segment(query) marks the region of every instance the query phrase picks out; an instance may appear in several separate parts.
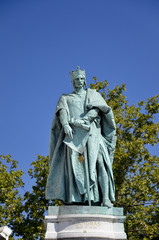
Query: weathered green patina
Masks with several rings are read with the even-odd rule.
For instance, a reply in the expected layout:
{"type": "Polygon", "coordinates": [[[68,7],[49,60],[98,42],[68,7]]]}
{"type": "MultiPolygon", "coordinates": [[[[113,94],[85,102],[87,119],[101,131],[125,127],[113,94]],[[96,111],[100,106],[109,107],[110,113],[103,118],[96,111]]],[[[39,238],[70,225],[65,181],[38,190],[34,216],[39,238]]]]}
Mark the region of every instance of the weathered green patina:
{"type": "Polygon", "coordinates": [[[71,78],[74,89],[72,93],[66,95],[62,95],[58,102],[51,129],[50,142],[50,172],[47,180],[46,193],[46,199],[60,199],[66,204],[77,203],[90,204],[100,204],[103,206],[112,207],[115,200],[114,191],[115,193],[115,188],[112,169],[113,159],[116,142],[116,130],[113,113],[110,107],[106,103],[99,93],[94,90],[85,88],[86,84],[85,71],[81,71],[78,67],[77,71],[71,71],[71,78]]]}
{"type": "Polygon", "coordinates": [[[60,215],[77,214],[91,214],[108,215],[119,216],[123,216],[123,208],[119,208],[115,207],[110,208],[98,206],[81,206],[74,205],[70,206],[49,206],[48,209],[48,215],[60,215]]]}

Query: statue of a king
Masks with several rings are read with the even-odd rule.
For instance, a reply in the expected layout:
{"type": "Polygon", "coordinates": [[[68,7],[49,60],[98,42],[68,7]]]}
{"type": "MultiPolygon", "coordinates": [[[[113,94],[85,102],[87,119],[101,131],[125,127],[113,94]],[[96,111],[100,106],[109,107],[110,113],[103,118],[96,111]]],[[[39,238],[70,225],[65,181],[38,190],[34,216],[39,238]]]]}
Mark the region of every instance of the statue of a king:
{"type": "Polygon", "coordinates": [[[47,180],[46,193],[46,199],[57,199],[61,200],[66,204],[102,205],[111,208],[115,199],[115,188],[112,169],[113,160],[116,142],[116,128],[114,118],[112,111],[100,94],[93,89],[87,89],[85,71],[78,67],[77,70],[70,73],[74,91],[69,94],[63,94],[60,98],[57,105],[51,129],[50,140],[50,154],[49,152],[50,168],[49,175],[47,180]]]}

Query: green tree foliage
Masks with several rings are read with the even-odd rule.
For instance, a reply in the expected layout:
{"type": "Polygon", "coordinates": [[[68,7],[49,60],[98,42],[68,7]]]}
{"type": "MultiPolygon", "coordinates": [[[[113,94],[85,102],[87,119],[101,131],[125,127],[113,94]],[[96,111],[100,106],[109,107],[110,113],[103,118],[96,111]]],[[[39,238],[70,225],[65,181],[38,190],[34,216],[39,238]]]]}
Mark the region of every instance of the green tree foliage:
{"type": "Polygon", "coordinates": [[[36,239],[43,240],[44,238],[45,231],[44,226],[44,215],[45,215],[49,205],[61,205],[61,202],[57,200],[57,201],[52,202],[45,199],[45,192],[46,182],[49,171],[49,156],[45,157],[38,155],[37,156],[37,160],[34,162],[32,162],[32,168],[29,169],[29,173],[30,177],[36,181],[34,186],[33,184],[32,188],[32,192],[26,192],[24,195],[24,200],[23,209],[25,213],[23,220],[20,225],[18,234],[23,238],[20,239],[34,240],[36,239]]]}
{"type": "Polygon", "coordinates": [[[45,198],[45,189],[47,176],[49,171],[48,156],[47,157],[43,157],[39,155],[38,154],[36,162],[32,162],[32,164],[33,168],[29,169],[29,174],[31,178],[36,180],[35,184],[32,188],[32,192],[26,192],[24,195],[24,203],[25,201],[24,207],[25,215],[23,219],[23,221],[19,230],[19,234],[22,235],[22,239],[32,240],[39,239],[44,239],[44,226],[43,228],[44,215],[46,211],[49,204],[49,203],[45,198]]]}
{"type": "MultiPolygon", "coordinates": [[[[19,193],[19,187],[23,188],[24,184],[21,178],[23,174],[22,170],[18,170],[17,167],[17,161],[13,160],[10,155],[5,155],[7,156],[0,155],[0,226],[2,226],[6,225],[13,229],[14,230],[13,234],[16,233],[19,229],[19,225],[23,220],[23,208],[22,204],[23,198],[19,193]]],[[[10,239],[14,239],[11,236],[10,239]]]]}
{"type": "MultiPolygon", "coordinates": [[[[156,119],[157,119],[159,111],[159,96],[155,96],[137,104],[137,106],[133,105],[129,106],[128,102],[124,93],[125,89],[125,85],[117,86],[112,90],[109,89],[107,81],[101,82],[94,78],[95,83],[90,86],[101,93],[103,97],[112,108],[114,113],[117,126],[117,135],[118,139],[114,159],[113,169],[116,187],[116,199],[115,206],[120,207],[124,207],[124,213],[126,217],[125,227],[129,240],[154,240],[159,238],[159,173],[159,157],[153,156],[149,150],[151,146],[158,144],[159,140],[158,131],[159,133],[159,124],[156,119]]],[[[48,205],[53,204],[59,205],[62,203],[58,201],[52,202],[45,200],[44,194],[49,168],[49,162],[48,157],[43,157],[38,155],[37,160],[32,163],[32,167],[29,171],[29,175],[36,181],[32,188],[32,192],[26,192],[24,196],[22,209],[20,204],[15,205],[19,211],[19,221],[6,220],[10,216],[4,199],[2,206],[3,212],[3,225],[9,223],[16,233],[24,240],[32,240],[37,239],[42,240],[44,237],[43,221],[48,205]],[[17,226],[18,221],[19,223],[19,230],[17,226]],[[21,209],[24,214],[22,215],[21,209]]],[[[14,197],[8,196],[10,199],[10,206],[14,201],[14,197]]],[[[15,195],[15,199],[19,199],[18,191],[15,195]]],[[[5,165],[3,167],[5,170],[5,165]]]]}

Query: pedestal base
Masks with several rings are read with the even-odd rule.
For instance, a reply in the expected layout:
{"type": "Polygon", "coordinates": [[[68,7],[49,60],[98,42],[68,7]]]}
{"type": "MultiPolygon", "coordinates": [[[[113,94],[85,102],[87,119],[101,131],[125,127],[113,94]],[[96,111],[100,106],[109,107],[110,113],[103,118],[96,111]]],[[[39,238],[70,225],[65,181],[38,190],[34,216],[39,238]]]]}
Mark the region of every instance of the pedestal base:
{"type": "Polygon", "coordinates": [[[121,208],[93,207],[85,206],[77,206],[72,206],[49,207],[48,212],[48,216],[45,217],[45,225],[46,229],[45,240],[53,240],[57,239],[66,240],[85,240],[89,239],[95,240],[99,239],[100,240],[123,240],[127,239],[124,230],[124,222],[125,218],[123,215],[123,209],[121,208]]]}

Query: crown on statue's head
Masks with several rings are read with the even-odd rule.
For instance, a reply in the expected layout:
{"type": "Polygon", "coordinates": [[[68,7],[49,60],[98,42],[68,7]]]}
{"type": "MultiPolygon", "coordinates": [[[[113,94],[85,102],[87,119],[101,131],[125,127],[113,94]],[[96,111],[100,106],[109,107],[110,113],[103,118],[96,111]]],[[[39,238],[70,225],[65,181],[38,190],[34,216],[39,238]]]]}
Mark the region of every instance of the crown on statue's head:
{"type": "Polygon", "coordinates": [[[72,81],[78,77],[76,76],[80,76],[79,75],[83,78],[86,78],[85,71],[86,70],[81,70],[79,66],[78,66],[76,71],[72,70],[72,72],[70,72],[71,79],[72,81]]]}

